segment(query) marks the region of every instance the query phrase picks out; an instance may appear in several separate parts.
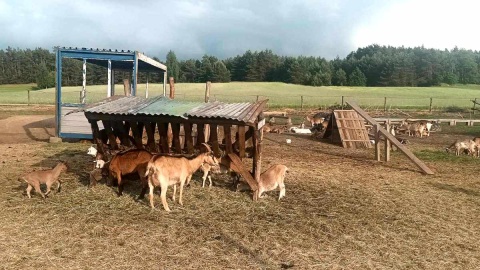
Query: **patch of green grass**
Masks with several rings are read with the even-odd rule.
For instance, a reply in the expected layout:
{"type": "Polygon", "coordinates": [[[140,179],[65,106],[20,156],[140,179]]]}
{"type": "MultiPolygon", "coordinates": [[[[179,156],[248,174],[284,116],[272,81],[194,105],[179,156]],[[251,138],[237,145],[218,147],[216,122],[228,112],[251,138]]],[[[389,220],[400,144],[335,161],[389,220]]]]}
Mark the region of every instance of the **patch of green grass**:
{"type": "MultiPolygon", "coordinates": [[[[432,108],[436,109],[449,107],[453,108],[468,109],[472,106],[471,100],[480,96],[480,86],[472,85],[465,85],[430,87],[369,87],[327,86],[317,87],[289,84],[274,82],[233,82],[229,83],[216,83],[212,84],[210,99],[228,102],[249,102],[262,99],[269,99],[269,106],[273,108],[278,107],[300,107],[303,101],[304,108],[327,108],[335,104],[342,104],[342,95],[345,100],[353,100],[363,107],[369,109],[378,109],[383,110],[386,97],[386,105],[387,111],[394,108],[411,109],[428,109],[430,105],[430,98],[432,98],[432,108]]],[[[28,103],[28,90],[32,90],[35,85],[28,84],[26,85],[0,85],[0,103],[9,103],[24,104],[28,103]]],[[[204,101],[205,83],[179,83],[175,85],[176,91],[176,99],[191,101],[204,101]]],[[[30,102],[37,104],[53,104],[55,100],[55,88],[30,91],[30,102]]],[[[82,86],[62,87],[62,102],[69,103],[78,103],[82,86]]],[[[106,85],[89,86],[86,95],[87,102],[94,102],[106,97],[106,85]]],[[[163,94],[163,84],[149,84],[149,97],[163,94]]],[[[138,84],[137,95],[145,96],[146,84],[138,84]]],[[[117,84],[115,88],[118,94],[123,94],[123,86],[117,84]]]]}
{"type": "Polygon", "coordinates": [[[480,125],[469,126],[464,124],[458,124],[455,126],[450,126],[446,124],[442,126],[442,133],[448,134],[459,135],[465,135],[475,137],[480,136],[480,125]]]}
{"type": "Polygon", "coordinates": [[[463,163],[476,164],[480,164],[480,159],[470,156],[463,154],[459,156],[456,156],[454,152],[439,151],[429,150],[422,150],[418,151],[415,151],[415,155],[420,159],[424,161],[446,162],[453,163],[463,163]]]}

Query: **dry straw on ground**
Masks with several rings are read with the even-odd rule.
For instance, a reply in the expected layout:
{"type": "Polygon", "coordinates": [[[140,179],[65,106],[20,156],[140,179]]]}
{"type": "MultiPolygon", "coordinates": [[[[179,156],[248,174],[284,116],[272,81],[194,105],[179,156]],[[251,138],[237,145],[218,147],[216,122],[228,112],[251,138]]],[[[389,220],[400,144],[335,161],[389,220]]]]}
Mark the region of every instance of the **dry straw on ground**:
{"type": "MultiPolygon", "coordinates": [[[[101,183],[91,190],[87,187],[91,158],[85,155],[88,145],[78,143],[48,144],[43,143],[0,145],[0,184],[3,190],[0,194],[0,265],[5,269],[210,269],[425,269],[478,269],[480,265],[480,182],[477,178],[479,160],[460,162],[426,161],[437,173],[433,176],[424,176],[405,157],[393,152],[393,161],[387,164],[374,162],[372,150],[348,150],[323,142],[315,142],[305,137],[294,137],[281,134],[267,134],[264,146],[263,170],[275,163],[286,164],[292,171],[286,178],[287,190],[285,200],[277,202],[277,192],[256,203],[252,201],[250,193],[236,193],[230,189],[228,177],[215,180],[213,189],[201,188],[199,175],[195,176],[196,181],[185,190],[184,207],[170,201],[172,213],[163,211],[157,197],[157,210],[151,210],[146,200],[138,202],[134,200],[141,189],[137,180],[127,181],[125,196],[117,197],[114,188],[101,183]],[[24,194],[25,185],[16,180],[19,174],[33,168],[53,166],[57,159],[68,159],[73,169],[63,177],[67,180],[61,192],[50,196],[45,202],[37,195],[29,200],[24,194]],[[290,145],[284,143],[287,137],[293,139],[290,145]]],[[[439,151],[453,139],[449,135],[435,134],[431,139],[412,139],[411,149],[439,151]]]]}

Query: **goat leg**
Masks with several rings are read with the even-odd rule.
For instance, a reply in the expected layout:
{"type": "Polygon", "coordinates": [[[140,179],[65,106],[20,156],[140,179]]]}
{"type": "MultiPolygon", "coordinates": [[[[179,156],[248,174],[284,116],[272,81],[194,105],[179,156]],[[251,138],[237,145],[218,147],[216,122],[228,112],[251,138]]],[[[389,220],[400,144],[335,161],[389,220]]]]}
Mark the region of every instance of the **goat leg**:
{"type": "Polygon", "coordinates": [[[154,186],[149,180],[148,184],[149,188],[149,197],[150,205],[152,209],[155,208],[154,205],[153,196],[154,186]]]}
{"type": "Polygon", "coordinates": [[[31,191],[33,188],[33,186],[29,184],[28,185],[26,189],[27,194],[28,198],[31,198],[31,191]]]}
{"type": "MultiPolygon", "coordinates": [[[[159,181],[162,183],[161,186],[161,198],[162,204],[164,208],[165,211],[169,212],[171,211],[166,200],[166,196],[168,185],[168,180],[166,181],[159,181]]],[[[151,194],[152,198],[153,196],[153,191],[151,194]]]]}

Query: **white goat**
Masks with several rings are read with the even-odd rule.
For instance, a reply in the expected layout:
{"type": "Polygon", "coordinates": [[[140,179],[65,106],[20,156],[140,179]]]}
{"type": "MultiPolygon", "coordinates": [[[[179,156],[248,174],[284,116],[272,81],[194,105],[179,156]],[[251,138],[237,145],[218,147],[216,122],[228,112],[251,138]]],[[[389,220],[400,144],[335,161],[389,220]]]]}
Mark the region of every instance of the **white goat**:
{"type": "Polygon", "coordinates": [[[201,153],[193,158],[166,156],[153,156],[148,163],[145,175],[148,179],[150,205],[154,209],[153,192],[155,186],[161,186],[161,198],[162,204],[165,210],[170,212],[166,199],[167,190],[169,185],[174,185],[174,194],[175,192],[175,185],[179,183],[180,187],[179,203],[183,206],[183,199],[182,201],[184,183],[189,181],[193,173],[199,169],[204,163],[214,166],[218,165],[218,161],[214,156],[210,148],[207,144],[203,143],[203,145],[207,148],[207,152],[201,153]]]}
{"type": "Polygon", "coordinates": [[[87,153],[87,154],[92,156],[95,157],[96,157],[98,151],[97,150],[94,146],[93,148],[93,145],[89,147],[87,153]]]}

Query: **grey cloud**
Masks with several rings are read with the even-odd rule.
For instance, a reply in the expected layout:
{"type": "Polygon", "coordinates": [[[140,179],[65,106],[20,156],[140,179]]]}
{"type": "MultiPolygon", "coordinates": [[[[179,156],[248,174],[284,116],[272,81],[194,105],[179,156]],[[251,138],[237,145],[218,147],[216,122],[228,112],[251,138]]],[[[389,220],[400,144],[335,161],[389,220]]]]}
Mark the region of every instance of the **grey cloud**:
{"type": "Polygon", "coordinates": [[[155,1],[111,0],[61,1],[57,0],[41,1],[12,1],[0,0],[0,28],[3,32],[0,41],[0,48],[12,47],[29,48],[41,47],[49,49],[56,45],[65,46],[140,50],[149,55],[164,58],[168,50],[174,50],[180,59],[199,58],[204,54],[214,55],[220,58],[231,57],[249,50],[271,49],[276,53],[282,55],[303,55],[322,56],[330,59],[337,56],[343,57],[354,49],[351,38],[357,24],[384,6],[392,2],[376,0],[354,1],[311,0],[293,1],[255,1],[251,0],[241,1],[155,1]]]}

